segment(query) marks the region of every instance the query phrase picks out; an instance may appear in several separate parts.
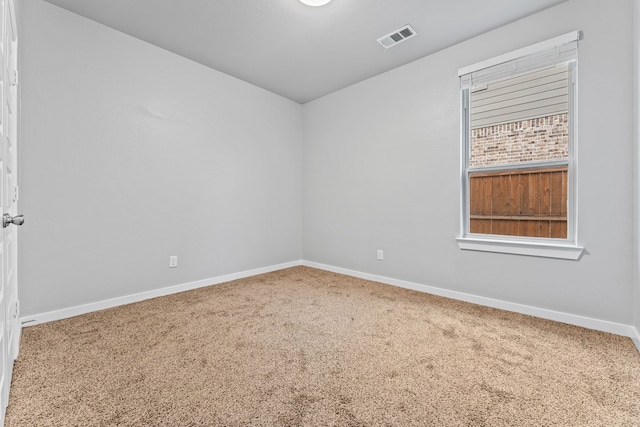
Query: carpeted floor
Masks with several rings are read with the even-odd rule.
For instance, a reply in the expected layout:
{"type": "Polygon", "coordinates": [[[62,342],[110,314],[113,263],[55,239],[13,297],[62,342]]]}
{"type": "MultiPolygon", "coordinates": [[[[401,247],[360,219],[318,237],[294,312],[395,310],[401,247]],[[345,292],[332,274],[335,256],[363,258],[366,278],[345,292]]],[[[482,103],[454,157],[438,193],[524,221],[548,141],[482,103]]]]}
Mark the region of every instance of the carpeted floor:
{"type": "Polygon", "coordinates": [[[640,355],[629,339],[303,267],[298,267],[24,329],[20,356],[16,362],[6,426],[394,426],[640,426],[640,355]]]}

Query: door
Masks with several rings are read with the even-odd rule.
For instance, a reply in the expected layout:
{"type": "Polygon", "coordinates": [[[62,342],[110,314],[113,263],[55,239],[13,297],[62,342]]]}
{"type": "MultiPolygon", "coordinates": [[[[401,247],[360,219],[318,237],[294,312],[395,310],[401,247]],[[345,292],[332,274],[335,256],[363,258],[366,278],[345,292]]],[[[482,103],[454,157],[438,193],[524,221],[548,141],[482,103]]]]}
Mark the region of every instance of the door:
{"type": "Polygon", "coordinates": [[[13,0],[0,0],[0,23],[1,27],[0,50],[1,67],[0,72],[1,111],[0,116],[0,138],[2,146],[0,150],[0,198],[2,217],[2,230],[0,234],[0,249],[2,261],[0,265],[0,351],[0,422],[4,422],[4,416],[8,401],[13,363],[18,353],[20,332],[17,277],[17,259],[18,227],[22,222],[21,217],[17,216],[18,187],[17,182],[17,100],[18,96],[17,89],[18,80],[17,65],[17,31],[14,5],[13,0]]]}

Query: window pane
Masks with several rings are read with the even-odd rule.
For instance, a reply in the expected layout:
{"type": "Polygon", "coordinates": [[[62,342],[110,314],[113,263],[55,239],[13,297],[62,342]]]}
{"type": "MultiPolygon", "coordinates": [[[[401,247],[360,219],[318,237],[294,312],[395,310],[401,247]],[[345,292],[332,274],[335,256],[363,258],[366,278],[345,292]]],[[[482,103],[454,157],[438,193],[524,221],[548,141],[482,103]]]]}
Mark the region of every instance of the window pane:
{"type": "Polygon", "coordinates": [[[471,145],[469,167],[495,166],[537,161],[567,159],[569,154],[569,81],[568,64],[562,64],[557,66],[477,87],[471,88],[470,103],[471,145]]]}
{"type": "Polygon", "coordinates": [[[527,169],[493,172],[475,172],[470,174],[469,182],[470,210],[470,232],[474,233],[531,237],[558,238],[567,238],[567,193],[568,185],[567,166],[560,167],[527,169]]]}

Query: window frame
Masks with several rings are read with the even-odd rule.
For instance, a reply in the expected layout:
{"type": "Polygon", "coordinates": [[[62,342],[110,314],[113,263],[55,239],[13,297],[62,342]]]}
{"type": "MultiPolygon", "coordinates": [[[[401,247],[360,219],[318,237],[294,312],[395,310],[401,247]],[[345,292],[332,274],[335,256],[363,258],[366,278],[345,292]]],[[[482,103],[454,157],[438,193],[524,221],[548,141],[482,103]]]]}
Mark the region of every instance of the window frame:
{"type": "MultiPolygon", "coordinates": [[[[568,157],[564,159],[537,161],[481,167],[470,167],[471,133],[470,114],[471,90],[470,86],[461,85],[460,91],[461,115],[460,202],[460,235],[456,238],[459,249],[565,259],[579,260],[585,249],[578,245],[577,160],[577,128],[576,124],[577,106],[577,55],[569,61],[569,98],[568,113],[569,123],[568,157]],[[567,238],[546,238],[470,233],[470,175],[475,172],[484,172],[520,169],[529,169],[559,165],[567,166],[567,238]]],[[[462,84],[462,78],[475,72],[544,52],[577,41],[580,37],[580,32],[574,31],[467,67],[461,68],[458,73],[462,84]]],[[[544,68],[544,64],[523,72],[524,74],[544,68]]]]}

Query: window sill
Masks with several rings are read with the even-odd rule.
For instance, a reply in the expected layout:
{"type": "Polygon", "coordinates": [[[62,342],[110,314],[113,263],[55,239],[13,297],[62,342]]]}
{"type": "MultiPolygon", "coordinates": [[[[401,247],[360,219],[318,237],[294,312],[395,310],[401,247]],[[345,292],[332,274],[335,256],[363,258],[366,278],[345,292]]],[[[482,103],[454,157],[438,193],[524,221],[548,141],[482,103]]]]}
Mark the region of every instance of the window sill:
{"type": "Polygon", "coordinates": [[[546,243],[548,242],[529,242],[504,240],[489,238],[467,237],[456,238],[459,247],[463,250],[467,250],[511,254],[541,257],[574,260],[579,260],[584,251],[584,248],[573,244],[560,242],[546,243]]]}

